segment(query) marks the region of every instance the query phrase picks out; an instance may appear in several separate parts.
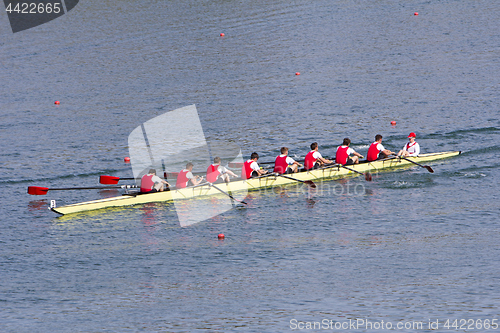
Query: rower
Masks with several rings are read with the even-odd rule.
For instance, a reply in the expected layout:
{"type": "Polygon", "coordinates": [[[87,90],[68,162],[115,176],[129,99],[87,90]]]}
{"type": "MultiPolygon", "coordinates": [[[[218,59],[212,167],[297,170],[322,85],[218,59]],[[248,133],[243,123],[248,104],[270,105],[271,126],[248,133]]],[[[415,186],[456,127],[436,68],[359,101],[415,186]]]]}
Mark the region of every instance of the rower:
{"type": "Polygon", "coordinates": [[[281,150],[281,155],[277,156],[275,162],[275,166],[273,172],[281,174],[288,174],[295,173],[298,171],[298,167],[302,167],[302,165],[297,162],[292,158],[288,156],[288,148],[286,147],[282,147],[281,150]]]}
{"type": "Polygon", "coordinates": [[[140,192],[143,193],[148,193],[159,192],[164,191],[164,184],[168,185],[167,186],[167,191],[169,188],[170,184],[156,175],[156,170],[154,169],[150,169],[148,173],[142,176],[141,181],[140,192]]]}
{"type": "Polygon", "coordinates": [[[181,189],[179,188],[184,188],[188,186],[193,186],[197,185],[201,183],[203,179],[203,177],[198,176],[194,176],[192,173],[193,167],[193,163],[189,162],[186,164],[186,168],[179,172],[176,183],[176,188],[181,189]]]}
{"type": "Polygon", "coordinates": [[[304,168],[307,172],[307,170],[316,169],[326,164],[330,164],[334,162],[322,157],[321,153],[319,153],[319,147],[317,142],[315,142],[310,145],[311,151],[306,155],[304,163],[304,168]]]}
{"type": "Polygon", "coordinates": [[[363,156],[355,151],[355,150],[349,147],[351,140],[348,138],[344,138],[342,145],[337,148],[336,154],[336,158],[335,162],[342,165],[349,165],[358,164],[359,162],[359,158],[363,158],[363,156]],[[355,155],[351,157],[350,155],[355,155]]]}
{"type": "Polygon", "coordinates": [[[379,134],[378,133],[375,137],[375,142],[372,143],[369,148],[367,154],[367,161],[369,162],[386,158],[391,155],[396,153],[389,150],[384,148],[385,147],[381,144],[383,136],[379,134]]]}
{"type": "Polygon", "coordinates": [[[221,164],[221,158],[219,157],[215,157],[214,159],[214,163],[210,165],[207,169],[207,173],[206,177],[207,181],[211,183],[215,183],[219,178],[228,184],[230,180],[230,176],[237,177],[237,175],[223,166],[219,165],[221,164]]]}
{"type": "Polygon", "coordinates": [[[259,166],[257,162],[259,158],[259,155],[255,152],[250,155],[251,156],[249,160],[245,161],[242,167],[241,178],[244,179],[248,179],[256,177],[258,177],[267,173],[267,170],[262,170],[259,166]]]}
{"type": "Polygon", "coordinates": [[[419,144],[415,141],[416,136],[414,132],[412,132],[408,135],[409,141],[409,142],[404,146],[402,150],[399,151],[397,155],[400,156],[406,157],[417,156],[420,154],[420,148],[419,144]]]}

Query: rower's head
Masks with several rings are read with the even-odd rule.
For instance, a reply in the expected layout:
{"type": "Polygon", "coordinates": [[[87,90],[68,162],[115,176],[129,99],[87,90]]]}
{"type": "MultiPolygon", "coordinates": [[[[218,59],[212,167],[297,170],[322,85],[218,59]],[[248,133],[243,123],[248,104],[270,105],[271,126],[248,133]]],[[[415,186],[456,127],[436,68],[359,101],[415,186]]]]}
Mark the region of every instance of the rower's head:
{"type": "Polygon", "coordinates": [[[256,161],[260,158],[259,157],[258,153],[254,152],[251,154],[251,155],[250,159],[256,161]]]}
{"type": "Polygon", "coordinates": [[[375,136],[375,141],[378,142],[382,142],[382,137],[383,139],[382,135],[378,134],[375,136]]]}
{"type": "Polygon", "coordinates": [[[313,142],[310,146],[311,150],[317,150],[318,148],[318,144],[317,142],[313,142]]]}
{"type": "Polygon", "coordinates": [[[287,155],[288,153],[288,148],[286,147],[282,147],[281,150],[281,154],[283,155],[287,155]]]}
{"type": "Polygon", "coordinates": [[[220,164],[221,162],[221,158],[219,157],[215,157],[214,160],[214,164],[220,164]]]}
{"type": "Polygon", "coordinates": [[[194,163],[188,162],[186,165],[186,169],[190,171],[192,171],[194,165],[192,164],[194,163]]]}
{"type": "Polygon", "coordinates": [[[343,144],[341,145],[345,146],[349,146],[351,142],[352,141],[348,138],[344,138],[343,140],[343,144]]]}
{"type": "Polygon", "coordinates": [[[156,174],[156,170],[154,169],[150,169],[148,173],[148,174],[152,174],[155,175],[156,174]]]}
{"type": "Polygon", "coordinates": [[[416,137],[416,134],[413,132],[411,132],[408,136],[408,137],[410,141],[414,141],[416,137]]]}

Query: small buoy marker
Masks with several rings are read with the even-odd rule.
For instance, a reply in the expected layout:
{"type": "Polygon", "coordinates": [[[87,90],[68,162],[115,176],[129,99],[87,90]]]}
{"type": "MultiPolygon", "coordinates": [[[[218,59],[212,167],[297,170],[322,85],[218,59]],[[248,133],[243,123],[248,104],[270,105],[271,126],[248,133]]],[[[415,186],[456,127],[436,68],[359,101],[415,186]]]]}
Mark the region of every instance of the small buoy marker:
{"type": "Polygon", "coordinates": [[[395,126],[396,125],[396,121],[391,121],[391,125],[395,126]]]}
{"type": "Polygon", "coordinates": [[[226,35],[224,33],[220,33],[220,36],[223,37],[226,35]]]}
{"type": "Polygon", "coordinates": [[[61,103],[59,101],[55,101],[54,103],[55,105],[59,105],[61,103]]]}
{"type": "Polygon", "coordinates": [[[295,75],[300,75],[300,72],[296,72],[295,75]]]}
{"type": "Polygon", "coordinates": [[[218,239],[224,239],[225,237],[226,236],[222,233],[221,233],[219,234],[218,235],[218,239]]]}
{"type": "Polygon", "coordinates": [[[130,162],[130,157],[125,157],[124,160],[127,164],[128,163],[130,162]]]}
{"type": "Polygon", "coordinates": [[[419,14],[420,13],[416,12],[415,11],[414,16],[418,16],[419,14]]]}

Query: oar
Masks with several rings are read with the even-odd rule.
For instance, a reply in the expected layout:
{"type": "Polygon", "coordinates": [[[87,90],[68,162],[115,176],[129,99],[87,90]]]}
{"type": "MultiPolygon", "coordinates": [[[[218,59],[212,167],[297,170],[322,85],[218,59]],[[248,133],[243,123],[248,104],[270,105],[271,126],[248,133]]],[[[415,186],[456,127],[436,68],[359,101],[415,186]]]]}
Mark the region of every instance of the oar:
{"type": "MultiPolygon", "coordinates": [[[[327,164],[320,168],[315,170],[318,170],[335,167],[338,166],[338,167],[342,167],[353,172],[357,173],[361,175],[364,175],[366,180],[368,181],[372,181],[372,176],[369,172],[363,173],[353,169],[347,167],[340,164],[332,163],[331,164],[327,164]]],[[[312,170],[314,170],[313,168],[312,170]]]]}
{"type": "Polygon", "coordinates": [[[312,181],[309,180],[305,181],[293,178],[282,174],[276,173],[275,172],[275,176],[283,177],[284,178],[297,181],[297,182],[301,182],[311,187],[312,188],[316,188],[316,184],[312,181]]]}
{"type": "Polygon", "coordinates": [[[119,186],[110,186],[88,187],[82,187],[60,188],[52,188],[33,186],[29,186],[27,192],[28,194],[33,195],[45,195],[50,189],[50,191],[61,190],[80,190],[101,189],[109,189],[130,188],[137,188],[137,186],[133,185],[123,185],[119,186]]]}
{"type": "Polygon", "coordinates": [[[226,192],[214,185],[210,183],[209,183],[211,187],[213,187],[222,193],[228,196],[233,200],[237,201],[246,205],[248,204],[246,202],[235,199],[233,196],[226,192]]]}
{"type": "Polygon", "coordinates": [[[426,165],[422,165],[409,159],[405,157],[399,156],[400,158],[408,161],[423,168],[427,169],[430,173],[434,173],[434,171],[430,166],[426,165]]]}
{"type": "Polygon", "coordinates": [[[117,184],[119,180],[135,180],[135,178],[123,178],[114,176],[102,175],[101,175],[99,179],[99,183],[104,184],[117,184]]]}
{"type": "Polygon", "coordinates": [[[351,171],[365,176],[365,180],[368,181],[372,181],[372,176],[369,172],[363,173],[359,171],[352,169],[343,165],[339,164],[339,166],[351,171]]]}

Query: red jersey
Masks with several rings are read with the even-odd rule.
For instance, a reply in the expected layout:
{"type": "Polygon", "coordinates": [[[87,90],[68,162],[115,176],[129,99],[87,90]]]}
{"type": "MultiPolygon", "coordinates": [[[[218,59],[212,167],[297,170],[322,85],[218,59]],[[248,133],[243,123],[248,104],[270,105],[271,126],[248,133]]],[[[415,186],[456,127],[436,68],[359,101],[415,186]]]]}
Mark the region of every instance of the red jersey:
{"type": "Polygon", "coordinates": [[[241,178],[244,179],[250,179],[251,177],[252,171],[253,171],[250,166],[254,161],[252,160],[249,160],[245,161],[242,167],[241,178]]]}
{"type": "Polygon", "coordinates": [[[140,191],[143,192],[148,192],[152,190],[154,185],[154,183],[152,180],[152,179],[154,175],[152,174],[145,174],[141,179],[141,184],[140,191]]]}
{"type": "Polygon", "coordinates": [[[317,159],[313,157],[313,155],[316,151],[314,150],[312,151],[310,151],[306,156],[304,162],[304,168],[307,170],[309,170],[313,168],[315,163],[316,163],[317,159]]]}
{"type": "Polygon", "coordinates": [[[176,185],[177,188],[183,188],[187,187],[188,181],[191,179],[187,178],[187,176],[188,170],[184,169],[185,170],[180,171],[177,178],[176,185]]]}
{"type": "Polygon", "coordinates": [[[370,146],[367,153],[367,161],[374,161],[378,158],[380,151],[377,147],[380,144],[377,142],[375,142],[370,145],[370,146]]]}
{"type": "Polygon", "coordinates": [[[348,146],[345,147],[341,146],[339,147],[338,148],[336,154],[336,158],[335,162],[342,165],[346,164],[349,157],[348,153],[347,152],[349,148],[348,146]]]}
{"type": "Polygon", "coordinates": [[[283,156],[279,155],[281,156],[277,156],[275,162],[275,166],[273,172],[281,174],[283,174],[286,172],[288,165],[287,161],[286,161],[288,156],[286,155],[283,156]]]}
{"type": "Polygon", "coordinates": [[[207,169],[207,173],[206,178],[208,182],[213,183],[216,181],[220,173],[218,170],[218,166],[220,165],[215,165],[211,164],[207,169]]]}

